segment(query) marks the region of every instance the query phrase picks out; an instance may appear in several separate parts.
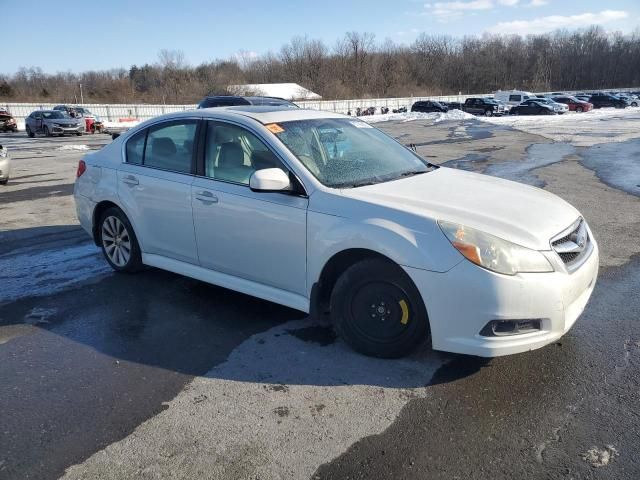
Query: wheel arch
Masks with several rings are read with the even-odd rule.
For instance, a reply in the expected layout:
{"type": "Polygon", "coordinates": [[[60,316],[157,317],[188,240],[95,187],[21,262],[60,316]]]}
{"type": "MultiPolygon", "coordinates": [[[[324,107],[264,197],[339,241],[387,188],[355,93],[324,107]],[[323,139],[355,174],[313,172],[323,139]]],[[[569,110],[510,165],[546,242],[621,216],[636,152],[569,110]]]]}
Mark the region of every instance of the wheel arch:
{"type": "Polygon", "coordinates": [[[99,227],[98,223],[103,212],[109,208],[116,208],[123,212],[131,225],[141,250],[143,250],[142,241],[139,235],[138,229],[134,220],[127,210],[121,205],[112,200],[107,198],[98,202],[94,208],[92,218],[92,235],[94,242],[97,246],[100,246],[99,235],[99,227]]]}
{"type": "Polygon", "coordinates": [[[347,248],[336,253],[330,257],[323,267],[317,280],[313,285],[311,290],[310,307],[311,316],[321,317],[329,311],[329,302],[332,292],[339,277],[351,266],[363,260],[371,258],[377,258],[382,259],[400,268],[402,268],[398,263],[384,254],[368,248],[347,248]]]}

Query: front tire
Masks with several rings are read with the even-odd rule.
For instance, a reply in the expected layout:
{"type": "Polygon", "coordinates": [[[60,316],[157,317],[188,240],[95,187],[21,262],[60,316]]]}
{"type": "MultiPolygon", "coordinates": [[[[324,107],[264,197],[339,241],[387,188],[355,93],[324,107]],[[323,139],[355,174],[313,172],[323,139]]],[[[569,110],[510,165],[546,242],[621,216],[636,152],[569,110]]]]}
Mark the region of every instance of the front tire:
{"type": "Polygon", "coordinates": [[[485,110],[484,115],[487,117],[492,117],[493,115],[493,111],[491,110],[485,110]]]}
{"type": "Polygon", "coordinates": [[[52,135],[48,127],[46,126],[43,127],[43,132],[46,137],[51,137],[52,135]]]}
{"type": "Polygon", "coordinates": [[[576,107],[576,110],[574,110],[578,113],[582,113],[583,112],[583,108],[581,107],[576,107]]]}
{"type": "Polygon", "coordinates": [[[125,214],[118,208],[113,207],[106,210],[101,216],[98,230],[99,240],[103,253],[107,261],[114,270],[118,272],[122,272],[133,273],[139,271],[142,267],[141,252],[133,229],[125,214]]]}
{"type": "Polygon", "coordinates": [[[31,130],[29,126],[26,126],[26,132],[29,138],[34,138],[35,135],[31,130]]]}
{"type": "Polygon", "coordinates": [[[9,178],[7,177],[6,179],[0,180],[0,185],[3,185],[4,186],[8,184],[9,178]]]}
{"type": "Polygon", "coordinates": [[[426,309],[419,292],[411,280],[401,267],[383,259],[373,258],[361,261],[348,268],[339,278],[332,292],[330,302],[331,317],[338,335],[355,350],[365,355],[384,358],[398,358],[408,354],[429,337],[429,329],[426,309]]]}

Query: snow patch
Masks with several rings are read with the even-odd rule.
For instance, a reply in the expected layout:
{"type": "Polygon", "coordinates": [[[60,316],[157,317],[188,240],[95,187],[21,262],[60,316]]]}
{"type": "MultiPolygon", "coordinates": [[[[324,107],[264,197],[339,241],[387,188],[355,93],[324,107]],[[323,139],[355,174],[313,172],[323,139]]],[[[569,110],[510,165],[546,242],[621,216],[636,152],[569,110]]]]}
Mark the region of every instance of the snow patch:
{"type": "Polygon", "coordinates": [[[58,148],[58,150],[67,151],[74,150],[80,151],[84,151],[89,150],[89,146],[88,145],[80,144],[73,144],[69,145],[64,145],[58,148]]]}
{"type": "Polygon", "coordinates": [[[607,465],[615,458],[613,457],[620,456],[618,452],[612,445],[608,445],[603,448],[600,448],[595,446],[590,449],[585,453],[582,454],[581,457],[594,468],[599,468],[607,465]]]}
{"type": "Polygon", "coordinates": [[[451,110],[445,113],[438,112],[430,113],[413,112],[399,113],[383,114],[358,117],[360,119],[368,123],[376,123],[388,121],[393,121],[406,122],[418,120],[430,120],[434,123],[438,123],[444,121],[452,121],[469,119],[475,117],[459,110],[451,110]]]}
{"type": "Polygon", "coordinates": [[[112,270],[102,256],[99,249],[93,243],[67,248],[15,255],[6,255],[0,258],[3,267],[0,273],[0,305],[23,297],[48,295],[77,285],[81,283],[98,278],[112,270]]]}

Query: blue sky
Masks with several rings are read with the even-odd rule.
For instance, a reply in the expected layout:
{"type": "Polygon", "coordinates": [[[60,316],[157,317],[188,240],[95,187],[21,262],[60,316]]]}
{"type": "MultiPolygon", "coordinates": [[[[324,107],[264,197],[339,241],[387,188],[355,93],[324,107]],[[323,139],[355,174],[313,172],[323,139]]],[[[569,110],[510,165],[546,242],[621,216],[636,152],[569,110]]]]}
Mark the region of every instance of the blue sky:
{"type": "Polygon", "coordinates": [[[375,33],[377,41],[389,38],[398,43],[410,43],[422,32],[460,36],[485,32],[526,34],[561,28],[575,29],[598,23],[607,30],[632,31],[640,26],[640,0],[449,0],[437,1],[395,0],[343,0],[301,1],[259,0],[230,1],[180,0],[176,2],[146,0],[97,2],[68,0],[60,2],[32,2],[20,0],[0,0],[0,19],[5,40],[0,56],[0,73],[13,73],[20,67],[38,66],[47,72],[105,69],[155,62],[160,49],[182,50],[190,64],[234,56],[243,51],[252,55],[276,51],[293,36],[300,35],[321,39],[331,46],[347,31],[367,31],[375,33]]]}

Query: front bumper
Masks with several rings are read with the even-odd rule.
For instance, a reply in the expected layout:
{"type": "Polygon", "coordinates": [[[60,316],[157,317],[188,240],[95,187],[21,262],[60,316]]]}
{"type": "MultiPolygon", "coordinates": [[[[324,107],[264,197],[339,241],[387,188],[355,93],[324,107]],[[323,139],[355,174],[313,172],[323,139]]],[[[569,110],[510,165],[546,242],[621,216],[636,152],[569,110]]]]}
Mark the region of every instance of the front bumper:
{"type": "Polygon", "coordinates": [[[55,134],[76,134],[83,131],[83,129],[81,126],[73,127],[66,127],[52,126],[51,128],[51,132],[55,134]]]}
{"type": "Polygon", "coordinates": [[[481,268],[465,260],[445,273],[439,273],[404,267],[421,293],[429,316],[433,349],[485,357],[493,357],[524,352],[542,347],[559,339],[571,328],[583,311],[595,287],[599,263],[598,248],[594,241],[594,249],[584,263],[572,273],[560,272],[519,274],[512,276],[497,274],[481,268]],[[480,332],[487,323],[493,320],[522,320],[540,319],[540,330],[516,335],[493,337],[481,336],[480,332]]]}

